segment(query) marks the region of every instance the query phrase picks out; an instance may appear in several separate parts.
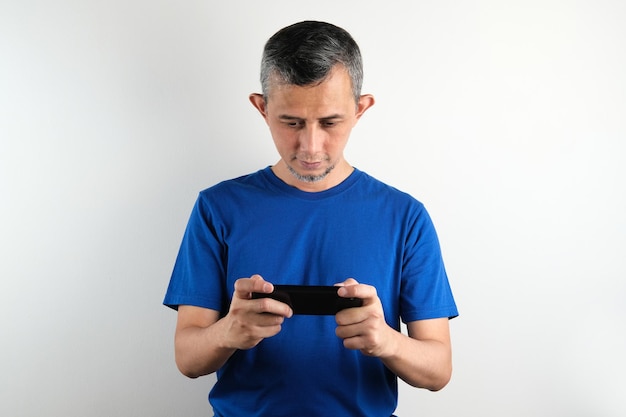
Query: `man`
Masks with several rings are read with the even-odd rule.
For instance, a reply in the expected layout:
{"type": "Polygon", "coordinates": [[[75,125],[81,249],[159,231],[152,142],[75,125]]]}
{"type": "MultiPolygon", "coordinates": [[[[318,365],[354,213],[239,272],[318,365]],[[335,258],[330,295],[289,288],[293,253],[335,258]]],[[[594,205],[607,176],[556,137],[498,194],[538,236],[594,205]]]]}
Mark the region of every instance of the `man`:
{"type": "Polygon", "coordinates": [[[269,39],[263,52],[261,78],[263,94],[251,94],[250,101],[266,121],[281,159],[274,165],[243,177],[220,183],[200,193],[185,233],[164,303],[178,310],[175,344],[176,361],[181,373],[193,378],[216,372],[218,379],[209,396],[215,416],[391,416],[397,406],[397,377],[416,387],[438,390],[446,386],[451,374],[451,350],[448,320],[458,314],[445,271],[436,234],[425,208],[412,197],[378,181],[348,164],[343,153],[351,130],[374,101],[372,95],[361,95],[362,65],[359,47],[345,30],[326,23],[306,21],[284,28],[269,39]],[[274,284],[339,285],[338,296],[363,299],[363,306],[342,310],[334,316],[294,315],[289,305],[270,298],[252,298],[252,293],[272,293],[274,284]],[[407,324],[408,336],[400,333],[400,318],[407,324]]]}

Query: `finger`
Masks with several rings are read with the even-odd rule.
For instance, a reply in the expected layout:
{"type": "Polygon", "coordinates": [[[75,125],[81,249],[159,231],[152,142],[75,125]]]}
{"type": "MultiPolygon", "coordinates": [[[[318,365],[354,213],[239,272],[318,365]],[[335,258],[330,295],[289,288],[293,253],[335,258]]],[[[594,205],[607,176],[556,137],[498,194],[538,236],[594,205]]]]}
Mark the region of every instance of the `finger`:
{"type": "Polygon", "coordinates": [[[254,324],[259,327],[271,327],[278,326],[282,325],[286,317],[282,315],[270,313],[260,313],[255,315],[254,324]]]}
{"type": "Polygon", "coordinates": [[[338,296],[346,298],[359,298],[365,300],[377,297],[376,288],[372,286],[356,283],[358,284],[346,285],[342,286],[338,291],[338,296]]]}
{"type": "Polygon", "coordinates": [[[338,326],[342,326],[345,327],[361,323],[367,320],[369,316],[367,309],[361,308],[350,308],[342,310],[335,315],[335,320],[338,326]]]}
{"type": "Polygon", "coordinates": [[[347,278],[347,279],[340,283],[333,284],[336,286],[342,287],[346,286],[355,285],[359,283],[353,278],[347,278]]]}
{"type": "Polygon", "coordinates": [[[251,300],[255,302],[255,306],[254,311],[259,314],[275,315],[288,318],[292,316],[293,312],[291,308],[288,304],[275,300],[271,298],[258,298],[260,299],[251,300]]]}
{"type": "Polygon", "coordinates": [[[249,278],[243,278],[239,279],[235,282],[234,289],[234,296],[237,296],[238,298],[249,299],[252,292],[267,293],[271,293],[273,290],[273,285],[265,280],[259,275],[254,275],[249,278]]]}
{"type": "Polygon", "coordinates": [[[361,331],[360,327],[356,324],[342,324],[337,323],[340,324],[336,327],[335,332],[336,336],[344,340],[349,338],[356,337],[361,335],[361,331]]]}
{"type": "Polygon", "coordinates": [[[343,339],[343,344],[346,349],[355,350],[359,350],[365,354],[369,356],[373,356],[373,350],[368,347],[367,342],[364,337],[358,336],[343,339]]]}
{"type": "Polygon", "coordinates": [[[265,280],[259,275],[255,273],[250,279],[253,285],[253,287],[250,292],[271,293],[274,289],[273,284],[265,280]]]}

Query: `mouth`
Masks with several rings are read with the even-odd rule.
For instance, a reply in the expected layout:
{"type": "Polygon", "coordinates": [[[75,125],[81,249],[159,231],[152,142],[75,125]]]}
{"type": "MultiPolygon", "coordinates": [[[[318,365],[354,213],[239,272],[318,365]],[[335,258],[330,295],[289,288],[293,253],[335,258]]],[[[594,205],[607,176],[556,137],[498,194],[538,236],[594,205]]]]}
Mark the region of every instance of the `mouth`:
{"type": "Polygon", "coordinates": [[[317,170],[321,167],[322,163],[322,161],[306,161],[298,160],[298,163],[304,170],[309,171],[317,170]]]}
{"type": "Polygon", "coordinates": [[[292,162],[296,166],[305,171],[313,171],[322,169],[326,166],[324,164],[329,162],[329,158],[327,156],[318,154],[316,155],[309,155],[302,153],[304,154],[297,154],[292,156],[292,162]]]}

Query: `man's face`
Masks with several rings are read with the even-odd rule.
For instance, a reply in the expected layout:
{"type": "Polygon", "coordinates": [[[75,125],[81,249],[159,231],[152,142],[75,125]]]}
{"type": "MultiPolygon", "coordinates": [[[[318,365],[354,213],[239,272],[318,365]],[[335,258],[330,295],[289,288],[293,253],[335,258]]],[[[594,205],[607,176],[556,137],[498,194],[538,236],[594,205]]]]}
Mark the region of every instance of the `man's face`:
{"type": "Polygon", "coordinates": [[[266,120],[281,160],[272,168],[277,176],[287,183],[305,191],[320,191],[333,187],[345,179],[352,171],[352,167],[345,161],[343,153],[352,129],[365,110],[373,104],[373,97],[364,95],[357,104],[354,99],[350,77],[344,67],[336,67],[322,83],[310,86],[299,86],[276,83],[271,85],[267,102],[259,95],[252,95],[250,99],[266,120]]]}

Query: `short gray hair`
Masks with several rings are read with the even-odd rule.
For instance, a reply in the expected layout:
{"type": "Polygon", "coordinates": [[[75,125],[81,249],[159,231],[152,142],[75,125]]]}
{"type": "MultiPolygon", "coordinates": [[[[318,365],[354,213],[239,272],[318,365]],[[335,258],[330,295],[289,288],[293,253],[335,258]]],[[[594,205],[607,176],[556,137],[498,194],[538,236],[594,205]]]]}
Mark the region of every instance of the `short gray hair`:
{"type": "Polygon", "coordinates": [[[270,90],[270,85],[274,77],[278,77],[279,81],[292,85],[305,86],[323,82],[337,64],[345,67],[351,79],[354,98],[357,103],[361,94],[363,78],[363,67],[361,54],[357,44],[349,33],[343,29],[329,23],[313,21],[304,21],[283,28],[271,37],[265,45],[262,58],[261,69],[261,82],[263,95],[267,100],[270,90]]]}

